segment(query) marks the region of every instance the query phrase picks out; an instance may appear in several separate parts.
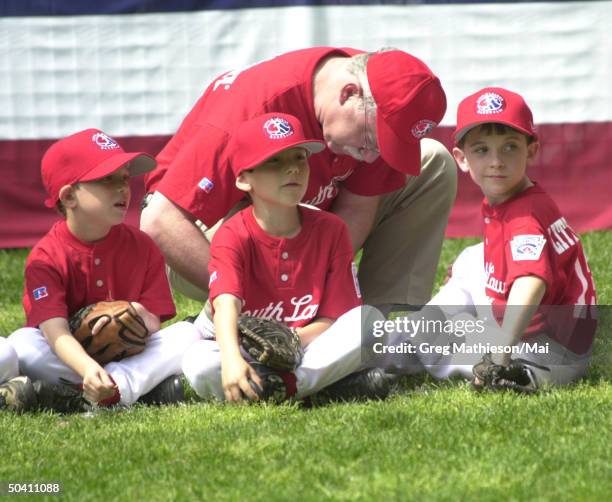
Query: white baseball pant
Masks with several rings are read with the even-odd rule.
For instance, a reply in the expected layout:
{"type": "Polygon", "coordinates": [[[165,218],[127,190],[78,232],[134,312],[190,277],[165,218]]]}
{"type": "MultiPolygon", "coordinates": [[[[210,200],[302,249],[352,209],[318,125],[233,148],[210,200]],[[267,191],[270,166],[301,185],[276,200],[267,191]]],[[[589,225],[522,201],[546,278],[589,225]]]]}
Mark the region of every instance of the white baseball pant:
{"type": "MultiPolygon", "coordinates": [[[[117,384],[120,394],[120,404],[129,405],[137,401],[139,397],[147,393],[169,376],[181,373],[181,363],[184,352],[194,343],[202,338],[194,324],[179,321],[153,334],[147,340],[145,350],[139,354],[129,357],[117,362],[108,363],[104,368],[117,384]]],[[[65,383],[82,384],[82,378],[62,361],[52,350],[42,332],[36,328],[20,328],[7,339],[18,355],[20,372],[34,380],[40,379],[53,383],[65,383]]]]}
{"type": "MultiPolygon", "coordinates": [[[[485,294],[484,245],[480,243],[463,249],[453,265],[451,278],[430,301],[427,305],[437,305],[445,312],[448,318],[454,320],[460,319],[493,318],[489,302],[485,294]]],[[[536,343],[541,346],[548,346],[548,353],[531,353],[523,349],[520,356],[513,356],[514,359],[519,358],[532,369],[539,385],[567,385],[584,376],[591,358],[591,350],[584,354],[575,354],[544,334],[529,339],[529,344],[536,343]]],[[[469,379],[473,378],[472,367],[481,359],[482,354],[476,353],[469,356],[465,354],[449,356],[440,360],[434,365],[426,365],[426,370],[436,378],[449,378],[457,375],[469,379]],[[465,360],[471,356],[473,360],[465,360]]],[[[467,344],[478,343],[478,336],[466,339],[467,344]]],[[[522,349],[527,341],[516,344],[522,349]]]]}
{"type": "MultiPolygon", "coordinates": [[[[296,399],[301,399],[322,389],[350,374],[366,367],[367,363],[362,357],[362,326],[370,326],[374,320],[385,319],[375,307],[363,306],[354,308],[337,319],[335,323],[306,347],[302,363],[295,371],[297,386],[296,399]]],[[[225,400],[221,375],[221,356],[218,343],[214,339],[214,325],[203,310],[195,323],[203,333],[205,340],[198,341],[185,354],[183,360],[183,372],[200,398],[225,400]]]]}
{"type": "Polygon", "coordinates": [[[0,337],[0,384],[4,383],[9,380],[18,376],[18,359],[17,354],[6,338],[0,337]]]}

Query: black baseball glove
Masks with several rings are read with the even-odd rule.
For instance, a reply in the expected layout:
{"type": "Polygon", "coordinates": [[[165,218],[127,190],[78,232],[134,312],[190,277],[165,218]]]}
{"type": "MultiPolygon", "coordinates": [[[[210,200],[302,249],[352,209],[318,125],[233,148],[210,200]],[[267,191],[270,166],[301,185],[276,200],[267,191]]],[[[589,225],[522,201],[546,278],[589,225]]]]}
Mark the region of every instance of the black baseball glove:
{"type": "Polygon", "coordinates": [[[500,365],[493,362],[490,354],[486,354],[473,368],[474,379],[471,384],[475,390],[483,390],[487,389],[495,391],[506,390],[511,390],[521,393],[533,393],[537,391],[537,384],[532,370],[519,362],[513,361],[507,366],[500,365]]]}
{"type": "Polygon", "coordinates": [[[255,361],[273,369],[291,372],[295,370],[302,360],[303,354],[300,338],[296,333],[283,323],[270,319],[259,318],[241,315],[238,320],[238,327],[239,339],[242,350],[248,355],[247,360],[255,361]]]}

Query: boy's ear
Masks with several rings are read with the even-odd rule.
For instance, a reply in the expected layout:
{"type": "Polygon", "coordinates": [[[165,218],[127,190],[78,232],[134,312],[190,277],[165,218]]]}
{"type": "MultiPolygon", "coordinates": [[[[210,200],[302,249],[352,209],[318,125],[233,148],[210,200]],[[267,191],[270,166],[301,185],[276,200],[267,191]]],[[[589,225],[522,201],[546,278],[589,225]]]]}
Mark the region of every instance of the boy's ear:
{"type": "Polygon", "coordinates": [[[75,207],[76,203],[76,198],[74,192],[75,188],[71,185],[64,185],[59,192],[59,200],[61,201],[65,208],[71,208],[75,207]]]}
{"type": "Polygon", "coordinates": [[[246,192],[250,192],[252,188],[251,184],[247,181],[245,174],[244,175],[244,172],[239,174],[237,178],[236,177],[235,186],[240,190],[246,192]]]}
{"type": "Polygon", "coordinates": [[[454,147],[452,153],[455,160],[461,171],[462,171],[468,174],[469,170],[467,163],[465,154],[463,150],[457,147],[454,147]]]}
{"type": "Polygon", "coordinates": [[[538,153],[540,148],[540,144],[539,141],[533,141],[533,142],[529,144],[527,149],[528,155],[527,157],[530,162],[534,160],[536,157],[538,153]]]}

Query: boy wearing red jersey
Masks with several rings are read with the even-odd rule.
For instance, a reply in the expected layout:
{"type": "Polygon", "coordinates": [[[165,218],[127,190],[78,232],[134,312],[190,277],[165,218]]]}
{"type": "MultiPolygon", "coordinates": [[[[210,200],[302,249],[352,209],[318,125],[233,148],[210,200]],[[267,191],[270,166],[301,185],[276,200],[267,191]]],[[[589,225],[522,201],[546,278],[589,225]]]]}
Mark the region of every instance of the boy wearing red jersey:
{"type": "MultiPolygon", "coordinates": [[[[160,331],[160,323],[175,316],[175,308],[166,276],[163,257],[154,242],[144,233],[123,223],[130,200],[129,178],[155,168],[155,160],[146,154],[124,152],[115,140],[96,129],[88,129],[69,136],[53,144],[42,159],[42,178],[49,196],[45,203],[48,207],[56,207],[64,216],[33,248],[26,262],[24,293],[25,326],[9,336],[9,342],[18,354],[20,371],[31,379],[46,383],[46,389],[56,390],[59,398],[70,395],[72,403],[79,403],[79,397],[66,389],[82,386],[82,397],[92,403],[130,405],[156,387],[164,381],[169,394],[180,394],[178,376],[183,352],[200,337],[198,331],[188,323],[178,323],[160,331]],[[151,334],[142,353],[102,366],[86,353],[70,332],[67,320],[79,309],[97,301],[129,300],[151,334]],[[61,383],[72,384],[62,389],[61,383]]],[[[63,409],[67,411],[80,411],[67,406],[63,409]]]]}
{"type": "MultiPolygon", "coordinates": [[[[488,311],[498,322],[500,330],[495,324],[491,340],[500,350],[490,355],[494,363],[505,365],[516,359],[526,366],[539,384],[567,384],[584,375],[589,361],[596,327],[595,312],[596,297],[594,283],[579,239],[548,194],[527,176],[526,169],[538,153],[539,145],[531,111],[520,95],[502,88],[485,88],[463,99],[458,108],[453,154],[461,170],[468,173],[485,195],[482,207],[484,230],[483,243],[465,249],[454,263],[450,280],[429,304],[452,306],[475,305],[480,313],[488,311]],[[535,351],[528,346],[535,343],[539,348],[535,351]],[[490,304],[492,309],[482,308],[490,304]]],[[[447,375],[453,373],[453,366],[435,368],[434,373],[447,375]]],[[[456,366],[460,373],[465,373],[466,367],[456,366]]]]}
{"type": "Polygon", "coordinates": [[[300,120],[290,114],[269,113],[243,123],[235,131],[231,140],[232,163],[237,187],[250,195],[252,205],[242,210],[223,224],[213,238],[209,268],[211,308],[205,309],[195,322],[208,339],[196,343],[184,356],[183,371],[200,397],[223,399],[230,401],[255,400],[260,398],[252,386],[253,382],[267,394],[266,388],[271,383],[243,358],[239,349],[237,321],[240,314],[277,319],[295,329],[305,348],[305,357],[295,373],[280,373],[283,397],[305,397],[362,368],[361,351],[361,319],[363,312],[381,316],[374,308],[362,307],[348,231],[344,222],[333,214],[299,204],[308,186],[309,171],[308,156],[324,150],[323,141],[305,138],[300,120]]]}

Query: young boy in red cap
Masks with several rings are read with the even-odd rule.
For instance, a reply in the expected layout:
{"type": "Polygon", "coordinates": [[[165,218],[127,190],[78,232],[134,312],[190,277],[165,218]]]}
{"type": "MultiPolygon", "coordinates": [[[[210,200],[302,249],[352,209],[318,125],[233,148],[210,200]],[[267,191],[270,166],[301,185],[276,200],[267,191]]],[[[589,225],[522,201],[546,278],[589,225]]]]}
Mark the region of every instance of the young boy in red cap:
{"type": "Polygon", "coordinates": [[[162,255],[151,239],[141,231],[123,223],[130,201],[130,177],[150,171],[155,167],[155,160],[144,153],[127,153],[110,137],[97,129],[88,129],[67,137],[53,144],[42,159],[42,178],[48,194],[46,207],[56,207],[64,217],[35,245],[26,261],[24,295],[26,326],[11,335],[8,340],[17,353],[21,372],[35,382],[40,400],[51,400],[49,407],[63,411],[80,411],[80,395],[69,390],[82,385],[82,396],[91,403],[129,405],[156,388],[146,399],[171,402],[180,398],[182,387],[178,378],[183,352],[200,337],[196,328],[188,323],[178,323],[160,331],[160,323],[173,317],[176,312],[165,272],[162,255]],[[68,319],[80,308],[100,301],[129,300],[152,334],[143,353],[101,367],[70,334],[68,319]]]}
{"type": "MultiPolygon", "coordinates": [[[[482,89],[462,100],[458,107],[453,154],[460,169],[468,174],[482,190],[485,197],[482,206],[484,233],[483,243],[464,250],[453,265],[451,279],[428,304],[440,305],[447,310],[456,309],[449,306],[475,306],[482,319],[488,315],[499,321],[487,328],[482,336],[475,336],[473,341],[477,343],[486,340],[500,348],[489,355],[493,363],[507,366],[512,360],[524,364],[537,384],[568,384],[584,375],[589,361],[596,326],[595,313],[596,295],[593,280],[579,239],[560,212],[555,203],[539,184],[529,178],[526,171],[538,153],[539,144],[531,110],[520,95],[502,88],[491,87],[482,89]]],[[[472,370],[464,353],[454,356],[455,364],[431,369],[440,376],[448,376],[456,370],[461,374],[472,370]]]]}
{"type": "Polygon", "coordinates": [[[299,204],[308,186],[309,172],[308,156],[323,151],[325,144],[319,140],[305,138],[300,120],[289,114],[269,113],[242,123],[234,132],[230,140],[231,162],[236,186],[251,197],[252,204],[229,219],[219,229],[211,242],[210,275],[210,304],[204,309],[195,322],[207,339],[195,343],[184,356],[183,372],[200,397],[232,401],[252,400],[272,396],[277,399],[305,397],[364,367],[361,357],[361,317],[383,315],[370,307],[362,307],[347,227],[341,219],[333,214],[299,204]],[[294,373],[277,373],[272,375],[259,365],[246,361],[240,353],[237,330],[237,319],[240,314],[277,319],[295,329],[305,348],[304,360],[294,373]]]}

